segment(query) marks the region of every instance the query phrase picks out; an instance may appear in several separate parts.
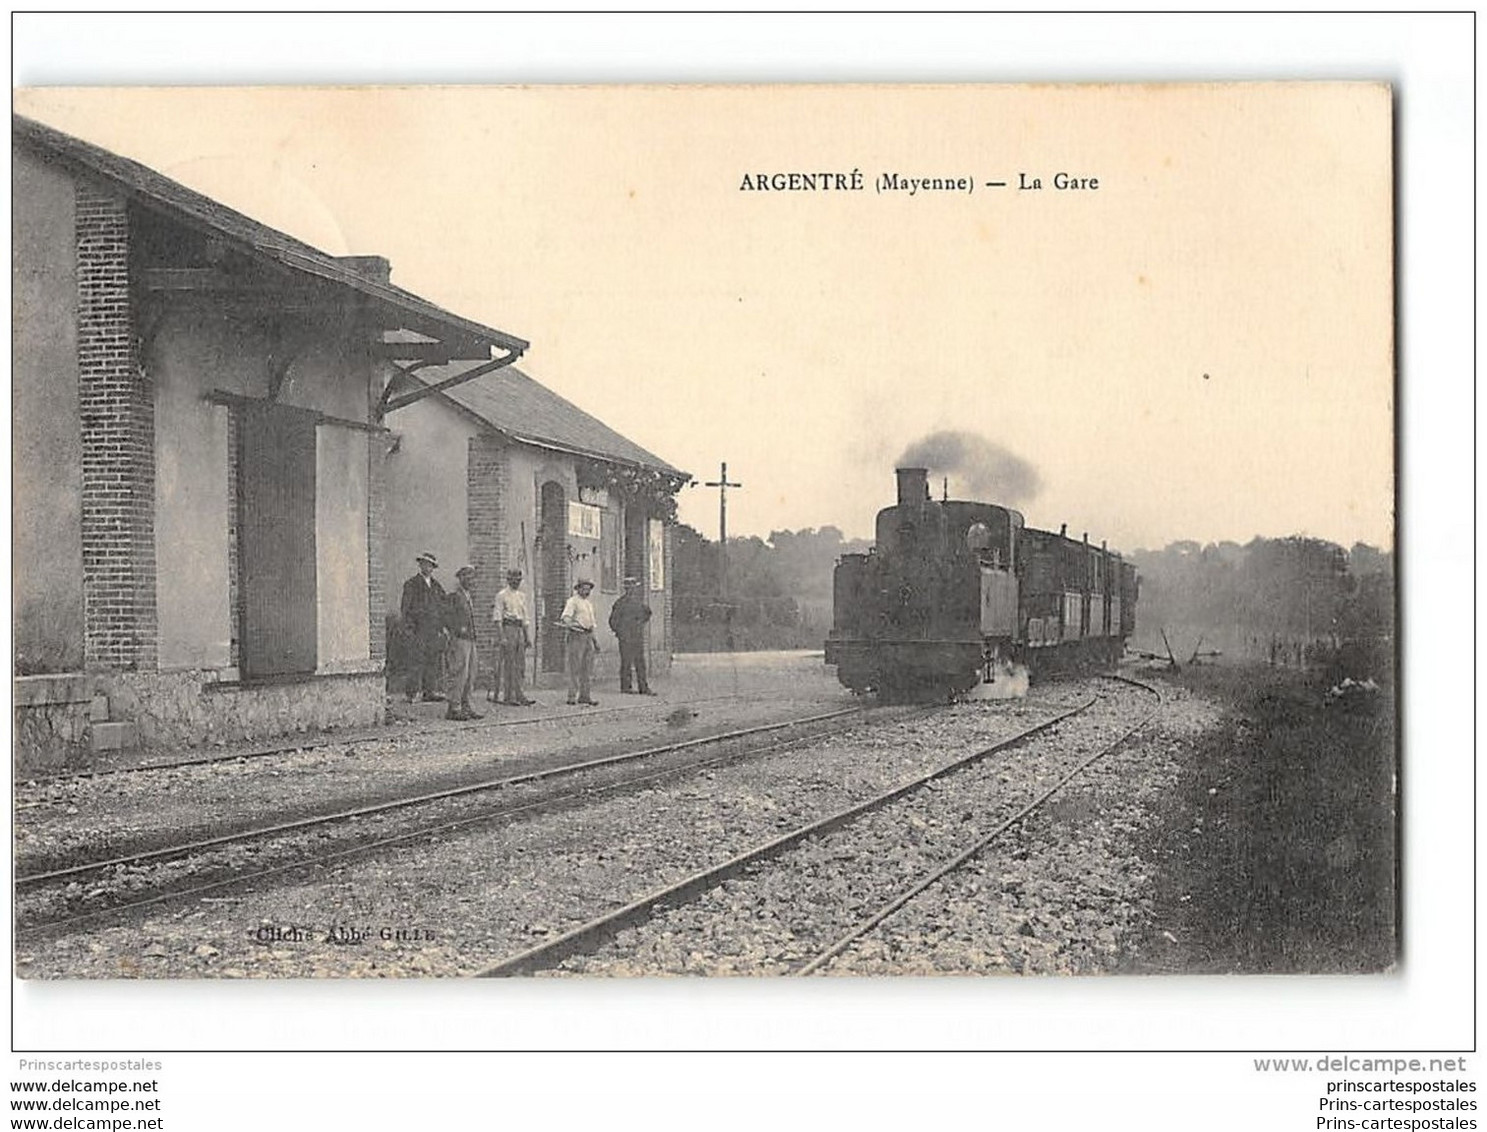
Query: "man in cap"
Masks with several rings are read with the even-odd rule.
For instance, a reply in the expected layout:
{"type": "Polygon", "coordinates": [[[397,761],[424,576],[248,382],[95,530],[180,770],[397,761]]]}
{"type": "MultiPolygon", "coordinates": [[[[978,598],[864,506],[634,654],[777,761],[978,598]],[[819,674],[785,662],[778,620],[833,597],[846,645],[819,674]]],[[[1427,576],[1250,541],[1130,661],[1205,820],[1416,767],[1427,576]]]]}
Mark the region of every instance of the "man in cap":
{"type": "Polygon", "coordinates": [[[511,568],[506,573],[507,586],[497,595],[492,616],[498,636],[498,686],[492,688],[489,698],[494,702],[498,697],[507,705],[526,706],[536,702],[525,696],[523,682],[526,650],[530,645],[530,616],[526,599],[521,589],[523,575],[521,569],[511,568]]]}
{"type": "Polygon", "coordinates": [[[654,695],[648,686],[645,656],[645,628],[652,615],[650,607],[644,602],[638,577],[625,577],[624,592],[612,608],[608,621],[609,626],[618,639],[620,671],[620,690],[622,694],[638,693],[644,695],[654,695]]]}
{"type": "Polygon", "coordinates": [[[418,572],[406,581],[403,588],[400,613],[411,648],[406,695],[410,703],[422,696],[425,701],[440,702],[445,698],[440,692],[441,661],[446,631],[444,624],[446,593],[433,575],[438,565],[434,554],[426,552],[417,556],[418,572]]]}
{"type": "Polygon", "coordinates": [[[458,587],[450,596],[446,608],[447,627],[451,638],[449,649],[450,656],[448,706],[446,718],[457,720],[474,720],[482,717],[472,709],[470,702],[476,670],[476,633],[473,600],[473,590],[476,572],[472,566],[465,565],[456,572],[458,587]]]}
{"type": "Polygon", "coordinates": [[[595,633],[597,625],[595,610],[589,598],[593,588],[592,580],[580,579],[574,586],[574,592],[565,605],[559,622],[565,631],[565,655],[568,678],[567,704],[596,705],[589,693],[594,657],[599,648],[595,633]]]}

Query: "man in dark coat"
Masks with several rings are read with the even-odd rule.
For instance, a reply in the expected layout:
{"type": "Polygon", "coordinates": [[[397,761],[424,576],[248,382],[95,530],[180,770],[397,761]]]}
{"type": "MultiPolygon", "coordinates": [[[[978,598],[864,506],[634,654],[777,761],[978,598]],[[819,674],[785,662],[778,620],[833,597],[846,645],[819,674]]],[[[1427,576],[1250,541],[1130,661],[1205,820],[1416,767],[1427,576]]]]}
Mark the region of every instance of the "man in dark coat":
{"type": "Polygon", "coordinates": [[[449,597],[446,613],[446,625],[451,638],[449,646],[449,681],[447,718],[454,720],[476,720],[482,716],[472,710],[471,701],[476,670],[476,634],[473,599],[476,570],[467,564],[457,571],[458,586],[449,597]]]}
{"type": "Polygon", "coordinates": [[[620,693],[654,694],[648,686],[645,656],[645,628],[653,613],[642,597],[639,579],[627,576],[624,580],[624,592],[611,609],[608,623],[618,640],[620,664],[620,693]]]}
{"type": "Polygon", "coordinates": [[[446,638],[444,622],[447,600],[444,589],[433,576],[438,564],[434,554],[425,552],[417,557],[418,573],[404,583],[401,602],[401,619],[410,644],[409,673],[406,694],[410,703],[421,697],[428,702],[442,702],[445,698],[441,693],[441,661],[446,638]]]}

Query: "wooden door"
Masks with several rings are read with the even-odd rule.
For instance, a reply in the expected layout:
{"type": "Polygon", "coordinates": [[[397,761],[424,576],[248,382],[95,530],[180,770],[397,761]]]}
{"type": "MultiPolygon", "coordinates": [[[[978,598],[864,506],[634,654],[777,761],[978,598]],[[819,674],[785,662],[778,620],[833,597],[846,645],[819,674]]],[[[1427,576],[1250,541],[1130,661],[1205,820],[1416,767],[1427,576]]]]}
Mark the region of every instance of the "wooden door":
{"type": "Polygon", "coordinates": [[[640,579],[643,588],[648,589],[647,574],[648,531],[646,513],[637,503],[624,508],[623,575],[640,579]]]}
{"type": "Polygon", "coordinates": [[[563,634],[558,624],[568,597],[568,522],[566,493],[559,483],[548,481],[540,489],[541,583],[542,588],[540,636],[543,671],[558,672],[564,670],[563,634]]]}

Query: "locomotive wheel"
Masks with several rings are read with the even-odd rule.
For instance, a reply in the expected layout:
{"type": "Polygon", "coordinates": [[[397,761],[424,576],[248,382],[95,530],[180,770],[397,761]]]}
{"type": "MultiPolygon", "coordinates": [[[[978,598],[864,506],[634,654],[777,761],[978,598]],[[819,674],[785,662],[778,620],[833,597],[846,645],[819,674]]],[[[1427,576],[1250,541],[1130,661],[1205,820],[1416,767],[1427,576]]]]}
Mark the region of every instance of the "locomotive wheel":
{"type": "Polygon", "coordinates": [[[909,685],[900,679],[885,679],[880,681],[877,690],[877,695],[880,702],[886,704],[897,704],[909,702],[909,685]]]}
{"type": "Polygon", "coordinates": [[[964,675],[949,682],[947,686],[947,697],[950,702],[954,702],[962,698],[980,682],[980,672],[972,674],[964,675]]]}
{"type": "Polygon", "coordinates": [[[877,688],[879,702],[886,704],[921,703],[954,703],[977,683],[976,677],[906,679],[900,678],[882,681],[877,688]]]}

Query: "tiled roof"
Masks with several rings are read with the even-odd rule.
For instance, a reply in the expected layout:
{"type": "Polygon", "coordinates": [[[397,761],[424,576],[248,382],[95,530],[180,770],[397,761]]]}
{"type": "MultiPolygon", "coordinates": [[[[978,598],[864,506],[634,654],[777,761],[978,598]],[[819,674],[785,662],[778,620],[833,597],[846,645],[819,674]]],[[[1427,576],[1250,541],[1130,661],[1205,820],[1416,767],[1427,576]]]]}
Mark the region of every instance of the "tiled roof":
{"type": "MultiPolygon", "coordinates": [[[[513,366],[508,366],[442,391],[439,393],[512,439],[537,446],[582,454],[618,463],[634,465],[680,476],[686,474],[628,439],[513,366]]],[[[464,362],[421,369],[412,379],[430,386],[473,367],[464,362]]]]}
{"type": "MultiPolygon", "coordinates": [[[[403,315],[399,328],[384,332],[384,341],[407,342],[426,340],[431,324],[520,353],[528,347],[527,341],[457,316],[412,293],[362,274],[346,262],[259,222],[138,163],[19,115],[13,115],[13,135],[49,157],[107,178],[132,193],[186,221],[205,226],[278,263],[359,292],[403,315]]],[[[502,433],[523,442],[678,475],[684,474],[510,365],[441,393],[502,433]]],[[[411,380],[430,385],[481,363],[463,360],[446,366],[421,368],[411,380]]]]}
{"type": "Polygon", "coordinates": [[[148,167],[24,117],[13,114],[13,136],[53,158],[107,178],[149,202],[191,222],[203,225],[282,265],[351,289],[381,303],[416,329],[432,324],[521,354],[529,344],[522,339],[458,316],[415,294],[363,274],[337,258],[259,222],[158,173],[148,167]]]}

